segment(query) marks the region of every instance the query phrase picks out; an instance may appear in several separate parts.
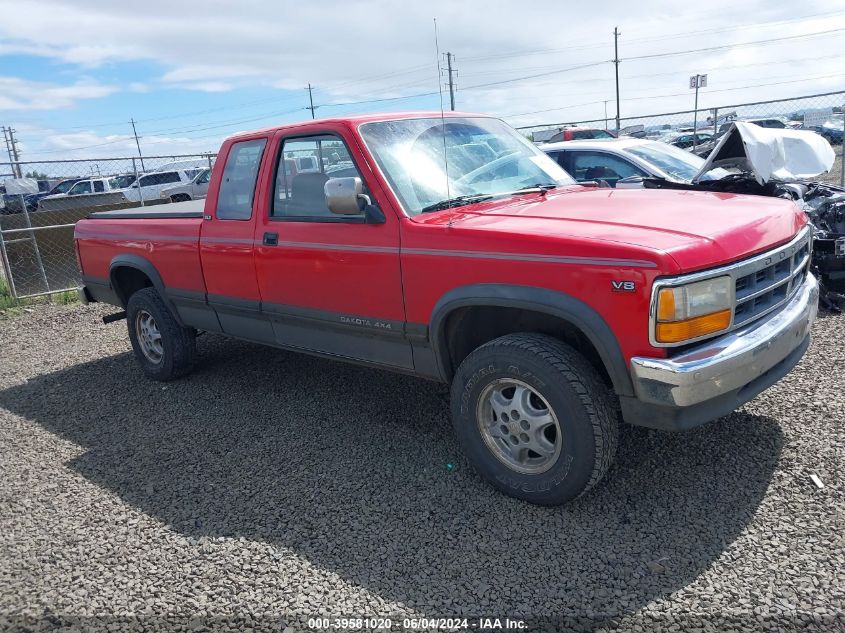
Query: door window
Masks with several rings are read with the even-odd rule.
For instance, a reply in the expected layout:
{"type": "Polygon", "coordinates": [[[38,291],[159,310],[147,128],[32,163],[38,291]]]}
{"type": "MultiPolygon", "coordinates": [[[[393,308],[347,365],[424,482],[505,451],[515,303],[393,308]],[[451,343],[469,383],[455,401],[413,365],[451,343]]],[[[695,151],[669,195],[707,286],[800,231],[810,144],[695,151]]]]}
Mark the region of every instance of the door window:
{"type": "Polygon", "coordinates": [[[102,181],[96,181],[92,184],[94,184],[94,192],[103,192],[105,191],[104,182],[102,181]]]}
{"type": "Polygon", "coordinates": [[[646,173],[628,161],[613,155],[599,152],[570,152],[572,175],[579,181],[603,181],[608,183],[611,187],[615,187],[618,180],[633,176],[647,176],[646,173]]]}
{"type": "Polygon", "coordinates": [[[256,139],[232,144],[228,154],[221,180],[218,196],[216,218],[221,219],[246,220],[251,218],[257,175],[266,143],[266,139],[256,139]]]}
{"type": "Polygon", "coordinates": [[[91,181],[83,181],[77,183],[69,190],[68,195],[74,195],[91,193],[91,181]]]}
{"type": "Polygon", "coordinates": [[[277,165],[276,184],[271,216],[275,218],[320,221],[357,221],[364,215],[339,216],[330,211],[326,201],[324,189],[326,183],[330,178],[361,177],[343,140],[335,135],[326,134],[284,139],[277,165]]]}

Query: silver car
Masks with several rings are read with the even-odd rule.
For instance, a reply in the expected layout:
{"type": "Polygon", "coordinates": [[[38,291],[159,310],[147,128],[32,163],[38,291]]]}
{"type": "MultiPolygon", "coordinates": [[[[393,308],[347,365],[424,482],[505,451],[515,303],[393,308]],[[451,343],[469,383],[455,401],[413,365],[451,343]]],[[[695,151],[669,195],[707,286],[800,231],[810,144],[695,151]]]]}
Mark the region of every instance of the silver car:
{"type": "MultiPolygon", "coordinates": [[[[561,142],[539,145],[541,149],[550,156],[574,178],[579,182],[598,181],[615,188],[621,179],[656,178],[685,183],[691,182],[706,161],[691,153],[663,142],[648,139],[620,138],[561,142]]],[[[705,173],[704,180],[719,179],[730,173],[723,169],[717,168],[705,173]]]]}
{"type": "Polygon", "coordinates": [[[169,198],[171,202],[179,202],[197,199],[202,199],[206,197],[208,189],[210,177],[210,169],[202,169],[190,182],[176,185],[163,189],[160,193],[160,198],[169,198]]]}

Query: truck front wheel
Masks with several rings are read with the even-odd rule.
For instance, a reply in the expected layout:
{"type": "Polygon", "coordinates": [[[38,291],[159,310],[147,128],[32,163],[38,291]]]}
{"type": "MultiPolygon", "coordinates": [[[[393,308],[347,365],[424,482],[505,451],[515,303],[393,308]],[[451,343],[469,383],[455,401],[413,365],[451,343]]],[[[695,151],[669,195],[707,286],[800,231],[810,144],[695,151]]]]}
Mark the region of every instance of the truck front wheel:
{"type": "Polygon", "coordinates": [[[196,330],[181,327],[155,288],[144,288],[131,295],[126,307],[129,336],[136,358],[147,376],[156,380],[165,381],[171,380],[189,373],[194,366],[196,353],[196,330]]]}
{"type": "Polygon", "coordinates": [[[540,505],[559,505],[578,497],[600,481],[612,463],[618,439],[618,424],[610,392],[589,362],[571,347],[551,336],[521,333],[503,336],[476,349],[462,362],[453,380],[451,395],[453,424],[465,453],[483,477],[506,494],[540,505]]]}

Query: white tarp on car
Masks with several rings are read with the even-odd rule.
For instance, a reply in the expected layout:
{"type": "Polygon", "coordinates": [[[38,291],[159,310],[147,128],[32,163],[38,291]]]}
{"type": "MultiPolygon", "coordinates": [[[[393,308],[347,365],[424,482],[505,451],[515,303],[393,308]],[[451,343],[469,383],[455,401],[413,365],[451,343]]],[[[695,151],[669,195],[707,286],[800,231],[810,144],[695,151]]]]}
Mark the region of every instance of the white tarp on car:
{"type": "Polygon", "coordinates": [[[734,167],[753,172],[755,178],[761,185],[770,180],[790,181],[812,178],[831,169],[835,159],[835,154],[829,142],[822,136],[812,131],[769,128],[764,128],[747,122],[734,122],[710,154],[702,168],[692,182],[698,182],[705,173],[715,167],[734,167]]]}
{"type": "Polygon", "coordinates": [[[4,185],[6,188],[6,193],[10,195],[17,195],[21,194],[25,195],[37,193],[39,192],[38,184],[37,180],[30,178],[17,178],[13,179],[6,179],[4,185]]]}

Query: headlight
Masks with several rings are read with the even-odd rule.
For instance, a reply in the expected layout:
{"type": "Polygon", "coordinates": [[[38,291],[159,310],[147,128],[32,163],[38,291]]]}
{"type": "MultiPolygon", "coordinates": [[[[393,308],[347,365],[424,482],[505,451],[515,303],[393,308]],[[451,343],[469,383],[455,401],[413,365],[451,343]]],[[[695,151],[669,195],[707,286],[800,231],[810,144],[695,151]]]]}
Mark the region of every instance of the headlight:
{"type": "Polygon", "coordinates": [[[732,284],[730,276],[723,276],[715,278],[674,287],[661,288],[658,292],[656,311],[655,340],[660,343],[677,343],[726,330],[730,326],[732,313],[732,284]]]}

